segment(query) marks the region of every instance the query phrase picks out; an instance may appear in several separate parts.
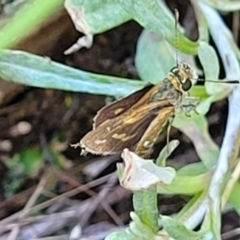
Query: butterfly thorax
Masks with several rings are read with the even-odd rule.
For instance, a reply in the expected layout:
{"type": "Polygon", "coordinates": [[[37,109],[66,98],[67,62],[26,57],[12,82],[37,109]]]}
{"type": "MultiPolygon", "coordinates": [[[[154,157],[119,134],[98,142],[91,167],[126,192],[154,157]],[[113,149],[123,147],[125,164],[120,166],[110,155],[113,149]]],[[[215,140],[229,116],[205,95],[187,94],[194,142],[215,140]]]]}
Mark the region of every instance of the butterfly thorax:
{"type": "Polygon", "coordinates": [[[152,95],[150,101],[153,102],[164,100],[164,101],[168,101],[171,105],[175,106],[178,105],[179,102],[181,102],[182,96],[183,95],[182,91],[175,88],[171,80],[168,77],[164,79],[160,84],[156,85],[156,90],[152,95]]]}
{"type": "Polygon", "coordinates": [[[197,78],[196,77],[196,75],[192,68],[188,65],[184,63],[176,67],[175,67],[170,71],[165,79],[160,83],[155,86],[155,90],[152,95],[150,99],[150,101],[156,102],[157,101],[163,100],[167,101],[176,108],[180,106],[183,98],[191,87],[192,85],[191,79],[197,78]]]}

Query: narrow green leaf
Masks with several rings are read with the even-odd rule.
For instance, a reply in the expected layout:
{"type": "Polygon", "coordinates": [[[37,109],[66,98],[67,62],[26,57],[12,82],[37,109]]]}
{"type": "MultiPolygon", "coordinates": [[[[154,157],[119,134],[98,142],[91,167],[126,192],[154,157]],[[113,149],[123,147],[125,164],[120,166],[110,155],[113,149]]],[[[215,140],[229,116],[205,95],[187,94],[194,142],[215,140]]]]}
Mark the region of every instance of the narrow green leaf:
{"type": "Polygon", "coordinates": [[[208,43],[204,42],[200,42],[200,44],[198,54],[199,57],[204,70],[206,82],[205,83],[206,92],[210,95],[212,95],[218,93],[223,92],[227,89],[231,89],[231,85],[227,84],[221,84],[221,81],[218,81],[218,79],[220,68],[219,63],[216,52],[215,51],[208,43]],[[214,80],[217,82],[210,82],[206,81],[209,79],[210,80],[214,80]]]}
{"type": "Polygon", "coordinates": [[[240,3],[239,1],[219,0],[215,1],[217,0],[200,0],[203,2],[221,11],[227,12],[232,11],[236,11],[240,10],[240,3]]]}
{"type": "Polygon", "coordinates": [[[240,217],[240,203],[239,199],[240,193],[240,183],[238,182],[236,182],[234,186],[230,196],[229,201],[234,208],[235,210],[238,214],[240,217]]]}
{"type": "Polygon", "coordinates": [[[27,1],[17,12],[11,19],[0,31],[0,49],[5,48],[10,48],[16,44],[33,31],[46,19],[62,7],[64,0],[53,0],[49,1],[37,0],[33,0],[31,1],[27,1]]]}
{"type": "Polygon", "coordinates": [[[196,162],[194,163],[190,163],[181,168],[177,171],[178,176],[185,176],[183,175],[192,176],[202,174],[206,172],[207,170],[206,166],[201,162],[196,162]]]}
{"type": "Polygon", "coordinates": [[[77,92],[84,92],[88,93],[109,95],[117,97],[124,96],[141,88],[146,84],[144,82],[131,80],[126,81],[127,79],[120,78],[91,73],[74,69],[52,61],[46,58],[19,51],[11,51],[5,50],[0,53],[0,77],[8,81],[26,85],[44,88],[70,91],[77,92]]]}
{"type": "Polygon", "coordinates": [[[166,164],[166,160],[168,156],[170,156],[171,153],[176,149],[180,142],[178,141],[180,140],[173,140],[169,142],[161,151],[156,161],[156,165],[159,166],[165,166],[166,164]]]}
{"type": "Polygon", "coordinates": [[[143,223],[151,229],[154,233],[158,231],[159,226],[158,225],[158,215],[157,198],[157,194],[156,187],[151,187],[150,189],[139,191],[134,192],[133,197],[133,202],[134,210],[139,217],[142,223],[143,223]]]}
{"type": "Polygon", "coordinates": [[[135,237],[129,234],[124,230],[120,231],[117,231],[109,234],[105,239],[106,240],[124,240],[122,239],[127,240],[136,240],[135,237]]]}
{"type": "MultiPolygon", "coordinates": [[[[201,101],[196,107],[196,112],[204,116],[208,112],[210,108],[212,103],[216,102],[225,98],[230,94],[231,90],[231,89],[227,87],[223,87],[220,92],[216,92],[215,94],[211,95],[207,98],[201,101]]],[[[217,88],[217,85],[221,85],[221,83],[214,83],[212,84],[216,86],[216,89],[220,89],[222,87],[218,86],[217,88]]]]}
{"type": "Polygon", "coordinates": [[[156,232],[153,232],[153,231],[150,227],[143,223],[139,216],[134,212],[132,212],[131,211],[130,216],[132,220],[133,221],[129,224],[129,228],[125,231],[129,234],[135,237],[134,239],[140,239],[144,240],[155,239],[155,236],[156,232]]]}
{"type": "MultiPolygon", "coordinates": [[[[210,230],[213,235],[213,239],[216,240],[221,240],[221,212],[220,208],[214,209],[214,208],[212,205],[210,209],[209,207],[209,210],[204,220],[208,224],[204,224],[204,228],[205,227],[207,226],[209,230],[210,230]]],[[[215,197],[218,198],[218,196],[215,197]]]]}
{"type": "Polygon", "coordinates": [[[195,232],[191,230],[186,228],[181,222],[177,220],[167,216],[161,216],[161,223],[162,223],[164,228],[168,233],[169,235],[175,239],[180,240],[198,240],[202,239],[205,233],[199,232],[195,232]]]}
{"type": "Polygon", "coordinates": [[[135,212],[131,212],[130,215],[130,216],[132,220],[129,225],[129,227],[122,231],[119,231],[112,233],[105,238],[107,240],[121,240],[119,239],[134,240],[140,239],[143,240],[154,240],[155,238],[155,234],[148,226],[143,223],[139,217],[135,212]]]}
{"type": "Polygon", "coordinates": [[[203,41],[205,42],[209,42],[209,33],[208,24],[206,19],[203,13],[200,9],[197,9],[197,14],[195,15],[197,19],[198,25],[199,38],[199,42],[203,41]]]}
{"type": "Polygon", "coordinates": [[[217,55],[214,49],[206,42],[201,41],[199,45],[198,51],[198,55],[199,57],[204,70],[205,76],[206,79],[215,80],[217,80],[219,75],[219,69],[220,69],[218,60],[217,55]]]}
{"type": "Polygon", "coordinates": [[[202,191],[204,192],[200,192],[194,195],[188,203],[177,213],[176,218],[178,220],[184,223],[185,225],[186,226],[191,229],[195,229],[197,227],[204,217],[208,206],[206,200],[206,190],[202,191]]]}
{"type": "Polygon", "coordinates": [[[190,90],[190,96],[198,97],[200,99],[205,99],[209,97],[209,95],[207,94],[204,86],[194,85],[190,90]]]}
{"type": "Polygon", "coordinates": [[[160,194],[183,194],[192,195],[202,191],[206,188],[207,188],[211,174],[210,172],[206,172],[208,173],[201,174],[194,176],[176,176],[171,184],[162,186],[161,184],[157,185],[157,192],[160,194]]]}

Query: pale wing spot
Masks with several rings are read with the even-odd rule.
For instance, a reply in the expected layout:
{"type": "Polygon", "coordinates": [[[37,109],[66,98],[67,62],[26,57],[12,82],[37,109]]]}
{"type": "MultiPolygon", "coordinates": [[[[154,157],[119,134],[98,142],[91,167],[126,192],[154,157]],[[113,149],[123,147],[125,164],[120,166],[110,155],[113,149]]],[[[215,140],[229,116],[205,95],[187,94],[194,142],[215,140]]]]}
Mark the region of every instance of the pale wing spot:
{"type": "Polygon", "coordinates": [[[110,128],[110,127],[106,127],[106,129],[109,133],[111,129],[110,128]]]}
{"type": "Polygon", "coordinates": [[[121,111],[122,113],[123,108],[119,108],[115,110],[114,113],[116,115],[118,115],[121,111]]]}
{"type": "Polygon", "coordinates": [[[126,133],[118,134],[116,133],[112,135],[112,138],[120,140],[124,138],[125,136],[126,138],[126,133]]]}
{"type": "Polygon", "coordinates": [[[133,117],[129,118],[125,120],[124,119],[124,124],[134,124],[134,123],[139,121],[140,120],[136,117],[133,117]]]}
{"type": "Polygon", "coordinates": [[[136,134],[130,135],[128,136],[126,133],[118,134],[116,133],[112,135],[112,138],[123,141],[126,141],[136,136],[134,135],[136,134]]]}
{"type": "Polygon", "coordinates": [[[145,148],[149,148],[152,147],[153,143],[152,141],[145,141],[143,145],[145,148]]]}
{"type": "Polygon", "coordinates": [[[101,140],[97,140],[94,142],[98,145],[100,145],[106,143],[107,140],[105,139],[101,140]]]}

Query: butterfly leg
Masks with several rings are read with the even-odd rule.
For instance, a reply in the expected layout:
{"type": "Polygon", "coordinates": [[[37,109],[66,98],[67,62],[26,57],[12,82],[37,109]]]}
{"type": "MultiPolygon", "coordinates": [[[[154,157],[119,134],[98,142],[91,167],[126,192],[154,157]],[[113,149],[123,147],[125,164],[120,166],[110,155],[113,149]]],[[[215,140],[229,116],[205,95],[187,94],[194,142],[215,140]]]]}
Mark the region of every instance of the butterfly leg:
{"type": "Polygon", "coordinates": [[[175,115],[174,113],[169,119],[168,121],[167,132],[167,140],[166,138],[167,146],[167,154],[169,157],[170,153],[169,145],[170,139],[170,133],[172,125],[175,115]]]}
{"type": "Polygon", "coordinates": [[[199,104],[200,100],[201,99],[197,97],[193,97],[189,96],[187,98],[186,96],[184,100],[183,98],[183,101],[180,107],[181,110],[183,110],[186,116],[189,117],[191,116],[191,112],[193,111],[197,114],[198,114],[196,110],[196,106],[199,104]]]}

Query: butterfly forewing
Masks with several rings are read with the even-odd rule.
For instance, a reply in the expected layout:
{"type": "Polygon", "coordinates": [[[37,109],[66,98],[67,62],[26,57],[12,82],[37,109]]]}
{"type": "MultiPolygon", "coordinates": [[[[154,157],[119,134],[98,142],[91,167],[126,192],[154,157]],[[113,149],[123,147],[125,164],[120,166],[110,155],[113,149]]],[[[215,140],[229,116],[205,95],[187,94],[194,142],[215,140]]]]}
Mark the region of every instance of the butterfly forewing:
{"type": "MultiPolygon", "coordinates": [[[[166,101],[161,100],[158,102],[152,102],[148,104],[132,109],[121,115],[113,119],[107,120],[100,125],[95,129],[87,134],[80,142],[81,147],[85,149],[88,152],[95,154],[100,154],[104,155],[115,154],[120,153],[124,148],[128,148],[135,152],[136,147],[138,143],[144,135],[144,133],[150,131],[148,127],[154,125],[150,123],[155,123],[158,125],[154,128],[158,133],[166,123],[168,119],[165,114],[169,115],[173,113],[174,107],[166,101]],[[155,120],[157,117],[158,121],[155,120]]],[[[153,137],[155,139],[156,132],[153,137]]]]}
{"type": "Polygon", "coordinates": [[[128,110],[129,109],[143,97],[152,87],[152,85],[150,85],[133,93],[126,97],[116,101],[104,107],[99,111],[98,112],[94,119],[94,128],[98,127],[99,125],[105,121],[116,117],[122,114],[128,110]]]}

